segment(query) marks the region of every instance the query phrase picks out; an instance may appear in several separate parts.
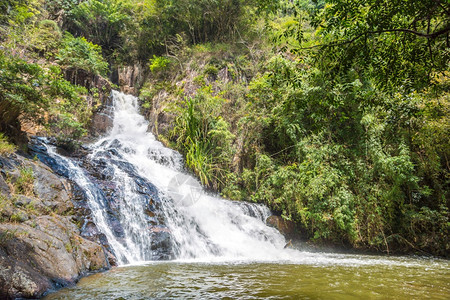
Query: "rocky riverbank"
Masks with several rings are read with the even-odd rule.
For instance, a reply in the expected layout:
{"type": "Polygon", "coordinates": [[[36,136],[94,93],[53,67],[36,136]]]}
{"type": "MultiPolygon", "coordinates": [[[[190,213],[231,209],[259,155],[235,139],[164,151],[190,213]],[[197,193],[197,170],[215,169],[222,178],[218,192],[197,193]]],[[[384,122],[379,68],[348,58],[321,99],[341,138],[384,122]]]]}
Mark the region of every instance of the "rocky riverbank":
{"type": "Polygon", "coordinates": [[[13,154],[7,157],[0,156],[0,165],[1,169],[0,186],[0,298],[36,298],[40,297],[50,290],[74,283],[82,276],[88,273],[108,269],[110,265],[106,249],[100,242],[99,237],[87,238],[83,236],[80,228],[87,212],[76,203],[83,199],[77,192],[77,187],[68,180],[57,175],[48,167],[36,159],[30,159],[18,154],[13,154]]]}

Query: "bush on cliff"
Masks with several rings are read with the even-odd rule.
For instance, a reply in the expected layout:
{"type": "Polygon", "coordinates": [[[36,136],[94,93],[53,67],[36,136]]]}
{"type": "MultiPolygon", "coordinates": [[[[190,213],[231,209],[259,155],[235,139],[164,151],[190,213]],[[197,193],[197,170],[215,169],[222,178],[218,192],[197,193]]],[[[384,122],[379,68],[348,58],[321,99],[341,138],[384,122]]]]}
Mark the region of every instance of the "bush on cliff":
{"type": "Polygon", "coordinates": [[[86,90],[81,87],[72,85],[62,77],[61,71],[57,66],[43,67],[34,63],[29,63],[23,60],[9,55],[4,51],[0,51],[0,103],[0,131],[5,132],[11,132],[11,128],[19,127],[19,117],[23,120],[29,120],[37,124],[44,125],[54,133],[59,133],[64,128],[64,133],[69,136],[73,135],[78,136],[80,131],[89,119],[90,112],[86,103],[83,99],[81,95],[86,94],[86,90]],[[70,115],[73,122],[64,122],[61,113],[70,115]]]}

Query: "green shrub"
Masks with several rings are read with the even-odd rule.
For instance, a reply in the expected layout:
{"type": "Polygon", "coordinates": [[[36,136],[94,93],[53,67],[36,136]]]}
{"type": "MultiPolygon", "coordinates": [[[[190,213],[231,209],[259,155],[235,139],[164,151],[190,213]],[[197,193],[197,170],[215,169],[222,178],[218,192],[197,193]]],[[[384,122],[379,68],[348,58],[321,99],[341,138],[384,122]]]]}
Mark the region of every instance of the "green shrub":
{"type": "Polygon", "coordinates": [[[81,95],[87,94],[86,89],[78,86],[73,85],[62,77],[61,70],[56,66],[52,66],[45,68],[37,64],[32,64],[18,58],[9,56],[0,50],[0,85],[0,131],[6,132],[12,127],[18,126],[18,120],[19,116],[25,120],[29,120],[37,124],[46,126],[52,135],[56,135],[61,132],[66,136],[71,135],[68,129],[72,128],[73,137],[79,137],[83,132],[84,128],[89,120],[90,112],[87,102],[81,95]]]}
{"type": "Polygon", "coordinates": [[[30,64],[22,60],[6,55],[4,51],[0,50],[0,75],[0,129],[3,131],[7,130],[9,125],[17,123],[17,119],[21,113],[24,117],[37,118],[38,113],[43,109],[48,107],[48,98],[43,95],[46,93],[45,85],[47,81],[46,71],[36,64],[30,64]]]}
{"type": "Polygon", "coordinates": [[[11,154],[16,151],[16,146],[13,145],[9,143],[7,139],[2,132],[1,134],[0,132],[0,155],[7,155],[11,154]]]}
{"type": "Polygon", "coordinates": [[[214,77],[212,78],[216,78],[218,74],[219,71],[216,66],[212,65],[207,65],[204,71],[205,74],[214,77]]]}
{"type": "Polygon", "coordinates": [[[66,13],[70,12],[75,6],[79,4],[80,0],[53,0],[51,1],[47,1],[46,4],[46,9],[50,14],[55,16],[59,14],[62,10],[66,13]]]}
{"type": "Polygon", "coordinates": [[[129,22],[130,18],[131,3],[125,1],[107,0],[88,0],[79,2],[69,13],[70,17],[69,26],[72,32],[79,32],[90,41],[100,46],[108,57],[116,48],[120,48],[124,40],[120,34],[129,22]]]}
{"type": "Polygon", "coordinates": [[[24,167],[20,169],[20,174],[16,181],[14,183],[14,189],[16,194],[22,194],[28,196],[33,196],[34,194],[34,182],[35,178],[33,173],[33,169],[30,167],[24,167]]]}
{"type": "Polygon", "coordinates": [[[32,8],[31,10],[30,0],[4,0],[0,2],[0,23],[8,23],[8,21],[14,25],[18,25],[23,23],[34,15],[32,8]]]}
{"type": "Polygon", "coordinates": [[[61,31],[55,21],[51,20],[44,20],[39,22],[38,26],[30,33],[31,37],[30,45],[36,50],[44,54],[52,55],[60,45],[62,37],[61,31]]]}
{"type": "Polygon", "coordinates": [[[102,51],[101,47],[88,41],[83,37],[75,37],[67,32],[64,35],[62,42],[62,47],[56,56],[57,62],[66,68],[72,68],[85,70],[96,74],[105,75],[108,70],[108,63],[104,59],[101,52],[102,51]]]}
{"type": "Polygon", "coordinates": [[[152,59],[149,60],[149,67],[152,73],[159,74],[163,72],[167,69],[171,62],[167,57],[161,56],[156,56],[154,55],[152,59]]]}
{"type": "Polygon", "coordinates": [[[222,118],[218,115],[224,99],[217,96],[212,96],[210,88],[205,87],[193,98],[185,99],[183,107],[179,107],[180,113],[176,121],[176,125],[171,136],[177,136],[177,144],[179,148],[186,156],[186,165],[198,175],[202,183],[216,190],[224,186],[233,153],[232,144],[234,136],[229,130],[229,124],[222,118]]]}

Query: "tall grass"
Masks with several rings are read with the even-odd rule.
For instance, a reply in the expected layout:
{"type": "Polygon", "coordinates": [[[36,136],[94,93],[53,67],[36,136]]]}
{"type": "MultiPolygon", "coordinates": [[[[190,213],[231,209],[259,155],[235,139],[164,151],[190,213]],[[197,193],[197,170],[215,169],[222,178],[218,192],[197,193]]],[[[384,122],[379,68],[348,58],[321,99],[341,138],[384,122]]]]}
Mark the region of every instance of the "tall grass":
{"type": "Polygon", "coordinates": [[[0,133],[0,155],[9,155],[16,151],[16,146],[8,142],[7,138],[5,137],[3,133],[0,133]]]}

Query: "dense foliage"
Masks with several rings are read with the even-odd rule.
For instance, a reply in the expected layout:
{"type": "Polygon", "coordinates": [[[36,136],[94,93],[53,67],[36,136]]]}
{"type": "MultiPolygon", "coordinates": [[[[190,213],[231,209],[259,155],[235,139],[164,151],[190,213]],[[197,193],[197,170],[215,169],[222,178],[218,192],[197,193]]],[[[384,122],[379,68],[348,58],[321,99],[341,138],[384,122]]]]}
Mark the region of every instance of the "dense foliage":
{"type": "Polygon", "coordinates": [[[65,68],[71,68],[85,70],[98,75],[98,74],[105,75],[108,69],[108,63],[103,58],[101,52],[101,47],[86,40],[84,37],[74,38],[70,33],[66,32],[56,56],[56,61],[65,68]]]}
{"type": "Polygon", "coordinates": [[[143,95],[157,95],[162,91],[169,92],[167,111],[177,115],[175,128],[167,138],[186,155],[186,163],[200,178],[203,183],[231,198],[264,202],[287,219],[294,220],[310,239],[386,251],[407,249],[444,255],[450,247],[447,237],[449,226],[448,217],[449,155],[448,4],[441,1],[430,3],[415,1],[322,1],[318,3],[306,1],[285,1],[275,10],[271,8],[263,20],[254,22],[243,43],[212,47],[207,44],[174,49],[170,54],[183,62],[181,71],[176,61],[166,67],[165,76],[155,75],[154,86],[143,90],[143,95]],[[192,94],[192,84],[197,91],[192,94]],[[190,83],[187,75],[194,78],[190,83]]]}
{"type": "MultiPolygon", "coordinates": [[[[0,24],[2,48],[0,55],[0,95],[1,131],[5,131],[21,118],[31,118],[58,125],[51,128],[65,136],[81,136],[91,113],[82,96],[88,92],[64,80],[60,68],[105,75],[109,72],[109,65],[147,64],[149,75],[140,95],[144,109],[151,115],[173,116],[169,131],[159,132],[159,138],[185,154],[187,167],[207,186],[232,199],[263,202],[287,219],[293,220],[309,240],[385,251],[400,250],[447,255],[449,251],[449,123],[449,3],[442,0],[252,0],[194,0],[56,0],[7,0],[0,3],[0,24]]],[[[159,119],[153,121],[158,129],[159,119]]]]}
{"type": "Polygon", "coordinates": [[[16,140],[21,126],[32,127],[35,132],[57,136],[61,142],[79,138],[86,133],[92,109],[88,104],[85,97],[91,97],[86,89],[65,79],[63,70],[70,69],[76,71],[81,70],[94,74],[106,74],[108,66],[101,53],[101,48],[82,37],[74,37],[68,32],[63,33],[62,29],[55,20],[49,19],[52,6],[47,11],[44,1],[34,0],[10,1],[1,8],[6,11],[0,30],[3,34],[1,38],[2,46],[0,50],[0,131],[5,132],[16,140]]]}
{"type": "Polygon", "coordinates": [[[87,122],[89,115],[87,108],[84,104],[84,99],[79,95],[87,92],[82,88],[72,85],[62,77],[60,69],[55,66],[50,67],[46,69],[37,64],[28,63],[24,60],[9,56],[0,51],[0,67],[2,71],[0,75],[0,113],[1,117],[0,128],[3,131],[8,132],[8,127],[18,122],[19,117],[23,120],[30,120],[39,124],[46,124],[48,128],[59,134],[62,139],[71,137],[76,138],[80,137],[86,132],[83,127],[83,123],[87,122]]]}

